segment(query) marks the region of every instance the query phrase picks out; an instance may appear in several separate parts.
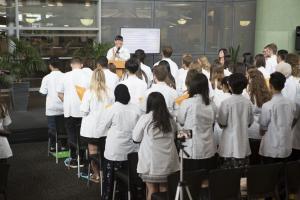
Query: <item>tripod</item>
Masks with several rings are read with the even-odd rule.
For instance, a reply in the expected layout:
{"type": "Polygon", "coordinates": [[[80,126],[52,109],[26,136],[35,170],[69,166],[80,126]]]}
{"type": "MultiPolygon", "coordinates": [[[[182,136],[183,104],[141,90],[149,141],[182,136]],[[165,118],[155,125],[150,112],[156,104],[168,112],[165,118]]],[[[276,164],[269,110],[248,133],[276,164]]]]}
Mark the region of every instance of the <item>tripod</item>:
{"type": "Polygon", "coordinates": [[[189,200],[192,200],[192,197],[189,188],[185,182],[184,183],[183,170],[183,155],[187,155],[185,156],[190,157],[189,155],[184,149],[185,146],[183,145],[181,140],[179,140],[178,145],[180,150],[180,154],[179,152],[181,162],[180,163],[180,179],[177,188],[176,193],[175,200],[184,200],[184,190],[186,191],[189,200]]]}

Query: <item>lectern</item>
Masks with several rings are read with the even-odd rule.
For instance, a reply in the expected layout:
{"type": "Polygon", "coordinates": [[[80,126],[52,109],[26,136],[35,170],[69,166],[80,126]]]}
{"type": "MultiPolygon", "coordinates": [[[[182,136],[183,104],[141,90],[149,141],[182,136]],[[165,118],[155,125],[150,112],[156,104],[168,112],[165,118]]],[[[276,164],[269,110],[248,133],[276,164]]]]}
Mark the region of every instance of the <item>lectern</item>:
{"type": "Polygon", "coordinates": [[[119,77],[123,77],[122,76],[125,70],[125,61],[115,60],[109,60],[109,63],[113,63],[116,67],[116,72],[119,77]]]}

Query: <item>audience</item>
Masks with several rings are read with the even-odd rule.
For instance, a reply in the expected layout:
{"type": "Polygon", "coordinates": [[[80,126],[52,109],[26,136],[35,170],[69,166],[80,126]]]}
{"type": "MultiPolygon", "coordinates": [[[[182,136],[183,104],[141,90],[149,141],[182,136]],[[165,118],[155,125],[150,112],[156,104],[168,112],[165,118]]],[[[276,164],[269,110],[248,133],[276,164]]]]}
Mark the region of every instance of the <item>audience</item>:
{"type": "Polygon", "coordinates": [[[174,140],[176,136],[177,125],[168,111],[163,95],[158,92],[152,92],[147,99],[147,109],[146,114],[142,115],[135,127],[133,131],[133,140],[136,142],[140,142],[139,159],[137,169],[137,171],[140,175],[142,179],[146,184],[147,188],[147,200],[151,200],[151,195],[155,192],[163,192],[167,191],[167,176],[170,174],[179,170],[179,160],[174,140]]]}

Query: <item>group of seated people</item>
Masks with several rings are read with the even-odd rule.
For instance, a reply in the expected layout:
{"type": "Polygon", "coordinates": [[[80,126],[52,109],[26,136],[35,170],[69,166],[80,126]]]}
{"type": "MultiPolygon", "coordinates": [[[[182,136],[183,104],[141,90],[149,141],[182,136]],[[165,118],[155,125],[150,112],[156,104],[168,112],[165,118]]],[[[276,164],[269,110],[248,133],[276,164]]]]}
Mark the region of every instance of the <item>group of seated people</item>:
{"type": "MultiPolygon", "coordinates": [[[[61,61],[57,58],[51,58],[49,62],[51,73],[43,78],[40,93],[47,95],[46,105],[49,133],[55,132],[57,120],[63,120],[66,128],[71,159],[65,163],[72,168],[77,168],[77,144],[79,139],[88,143],[89,157],[94,158],[91,162],[92,170],[91,180],[97,183],[103,178],[103,185],[102,199],[111,199],[115,172],[121,169],[127,168],[127,154],[138,151],[138,161],[137,172],[146,184],[147,192],[147,200],[151,199],[152,193],[167,191],[167,176],[179,170],[180,161],[175,143],[179,131],[189,131],[193,136],[183,142],[185,149],[189,156],[184,156],[184,169],[188,170],[245,167],[249,165],[251,154],[259,157],[259,163],[284,162],[291,159],[300,160],[300,120],[298,120],[300,112],[300,65],[299,56],[277,48],[276,44],[269,44],[264,49],[264,54],[259,54],[254,57],[248,53],[243,54],[243,62],[233,62],[226,48],[219,50],[217,59],[211,64],[205,56],[195,58],[190,54],[183,54],[180,68],[171,58],[173,51],[170,46],[162,48],[162,60],[149,67],[144,64],[146,54],[142,49],[137,50],[125,63],[125,73],[119,78],[106,57],[100,57],[93,69],[83,65],[80,58],[73,58],[70,63],[71,71],[63,73],[61,61]],[[98,139],[106,137],[101,168],[97,161],[100,148],[98,139]]],[[[0,129],[9,123],[5,107],[0,106],[0,129]]],[[[50,152],[55,150],[55,140],[50,133],[51,145],[50,152]]],[[[81,160],[84,154],[78,150],[81,160]]],[[[62,149],[67,146],[63,142],[62,149]]]]}

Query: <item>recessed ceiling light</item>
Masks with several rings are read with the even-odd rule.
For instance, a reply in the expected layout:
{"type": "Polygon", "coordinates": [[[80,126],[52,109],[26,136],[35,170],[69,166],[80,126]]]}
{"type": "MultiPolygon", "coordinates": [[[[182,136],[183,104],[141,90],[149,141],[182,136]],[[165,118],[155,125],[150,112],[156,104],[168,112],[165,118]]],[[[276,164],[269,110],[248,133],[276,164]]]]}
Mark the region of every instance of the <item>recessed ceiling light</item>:
{"type": "Polygon", "coordinates": [[[187,20],[182,18],[181,18],[177,20],[177,23],[181,25],[183,25],[187,23],[187,20]]]}

